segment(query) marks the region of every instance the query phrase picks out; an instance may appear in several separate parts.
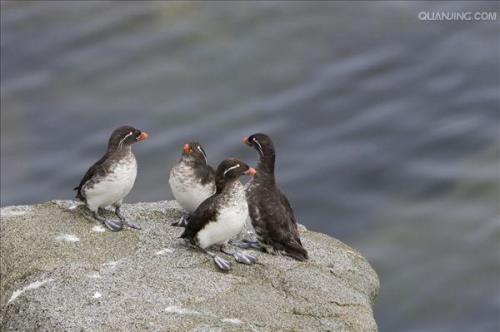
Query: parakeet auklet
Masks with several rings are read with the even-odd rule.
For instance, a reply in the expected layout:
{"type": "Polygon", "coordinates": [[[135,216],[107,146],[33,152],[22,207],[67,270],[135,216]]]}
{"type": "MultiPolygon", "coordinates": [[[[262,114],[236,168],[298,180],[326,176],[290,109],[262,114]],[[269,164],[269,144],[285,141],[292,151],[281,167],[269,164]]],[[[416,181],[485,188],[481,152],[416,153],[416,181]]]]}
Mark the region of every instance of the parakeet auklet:
{"type": "Polygon", "coordinates": [[[231,264],[227,261],[207,250],[207,248],[213,245],[221,245],[221,251],[227,254],[233,255],[237,262],[247,264],[251,264],[255,262],[255,257],[241,252],[231,253],[224,250],[224,246],[228,240],[232,239],[242,231],[248,214],[248,205],[246,200],[244,187],[239,180],[239,176],[246,175],[255,176],[255,169],[251,168],[243,162],[234,158],[229,158],[221,162],[216,171],[216,193],[201,203],[201,205],[191,214],[185,230],[181,236],[200,248],[212,257],[215,263],[220,269],[225,271],[230,270],[231,264]]]}
{"type": "Polygon", "coordinates": [[[84,202],[89,209],[93,214],[94,218],[103,223],[112,231],[118,231],[122,229],[124,224],[132,228],[139,229],[141,227],[127,222],[124,217],[120,212],[120,207],[124,198],[128,195],[134,184],[137,173],[137,163],[134,155],[131,150],[131,144],[148,139],[148,134],[130,126],[123,126],[114,130],[109,140],[107,150],[103,157],[88,169],[78,186],[73,189],[77,191],[76,198],[84,202]],[[110,205],[112,205],[119,220],[115,221],[106,219],[101,215],[102,209],[110,205]]]}
{"type": "MultiPolygon", "coordinates": [[[[198,142],[189,142],[184,145],[181,159],[173,167],[170,172],[169,182],[171,190],[176,200],[189,214],[195,211],[198,206],[206,199],[214,194],[216,190],[215,179],[215,172],[211,166],[207,164],[206,154],[204,150],[198,142]]],[[[178,221],[171,225],[184,227],[188,223],[189,215],[185,215],[178,221]]]]}
{"type": "Polygon", "coordinates": [[[244,138],[244,143],[256,149],[259,155],[259,162],[256,168],[256,174],[246,187],[246,194],[248,202],[250,218],[258,239],[263,249],[280,252],[291,257],[301,261],[308,259],[308,253],[302,245],[299,235],[296,218],[287,197],[281,192],[277,186],[274,175],[275,161],[276,156],[274,146],[270,137],[264,134],[259,133],[244,138]]]}

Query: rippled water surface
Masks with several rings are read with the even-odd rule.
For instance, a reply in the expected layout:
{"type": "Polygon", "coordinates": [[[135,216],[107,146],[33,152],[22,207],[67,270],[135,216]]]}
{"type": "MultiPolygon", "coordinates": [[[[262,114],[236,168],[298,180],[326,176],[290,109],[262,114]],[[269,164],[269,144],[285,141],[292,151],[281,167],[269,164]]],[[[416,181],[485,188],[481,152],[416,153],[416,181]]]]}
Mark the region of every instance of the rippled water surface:
{"type": "Polygon", "coordinates": [[[150,132],[151,139],[134,147],[140,168],[136,186],[127,201],[152,201],[172,198],[167,182],[168,171],[179,156],[184,142],[195,138],[202,142],[213,166],[226,156],[237,156],[255,164],[256,154],[241,143],[242,136],[259,131],[271,134],[278,151],[277,178],[293,204],[300,221],[311,229],[328,233],[359,249],[375,267],[381,279],[381,293],[374,311],[381,331],[495,331],[500,311],[499,259],[500,221],[499,215],[500,33],[497,2],[420,3],[408,2],[307,3],[303,2],[234,3],[145,2],[1,2],[1,205],[10,205],[73,197],[72,189],[88,167],[102,155],[111,130],[122,124],[131,124],[150,132]],[[496,22],[426,22],[417,20],[419,11],[497,11],[496,22]]]}

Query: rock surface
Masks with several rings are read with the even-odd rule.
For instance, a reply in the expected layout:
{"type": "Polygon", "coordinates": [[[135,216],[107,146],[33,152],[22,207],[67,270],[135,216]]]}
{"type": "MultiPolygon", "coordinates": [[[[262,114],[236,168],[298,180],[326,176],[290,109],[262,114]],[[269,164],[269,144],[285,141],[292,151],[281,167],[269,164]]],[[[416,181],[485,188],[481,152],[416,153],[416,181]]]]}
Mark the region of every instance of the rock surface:
{"type": "Polygon", "coordinates": [[[269,331],[282,330],[305,331],[377,331],[372,309],[379,287],[379,282],[376,274],[364,257],[343,243],[326,235],[308,231],[301,226],[301,236],[310,256],[309,262],[298,262],[288,257],[257,253],[258,263],[252,266],[234,264],[230,273],[219,273],[210,258],[198,251],[188,247],[178,237],[183,229],[168,225],[182,214],[176,202],[143,203],[124,205],[123,213],[143,227],[142,231],[125,230],[117,233],[110,232],[88,218],[84,208],[71,201],[54,201],[38,205],[5,207],[1,209],[0,235],[1,263],[0,305],[2,320],[0,330],[104,331],[115,330],[125,331],[144,330],[183,331],[269,331]]]}

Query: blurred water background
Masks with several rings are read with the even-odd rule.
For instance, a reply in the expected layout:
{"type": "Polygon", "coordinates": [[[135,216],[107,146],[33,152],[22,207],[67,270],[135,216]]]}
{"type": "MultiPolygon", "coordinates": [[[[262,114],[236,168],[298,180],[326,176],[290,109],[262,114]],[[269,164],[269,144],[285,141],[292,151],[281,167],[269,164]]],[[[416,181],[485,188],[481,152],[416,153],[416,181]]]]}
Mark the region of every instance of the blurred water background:
{"type": "Polygon", "coordinates": [[[256,153],[241,143],[242,136],[264,131],[272,136],[278,151],[277,178],[294,206],[300,221],[311,229],[328,233],[357,248],[369,259],[381,278],[381,293],[374,311],[381,331],[498,331],[500,306],[499,263],[500,220],[499,215],[500,34],[499,21],[418,21],[419,11],[486,11],[499,13],[498,2],[358,2],[354,3],[214,2],[17,2],[1,2],[1,206],[73,198],[73,189],[87,168],[103,154],[110,131],[121,124],[131,124],[150,133],[151,139],[134,147],[140,170],[128,202],[172,199],[166,175],[179,156],[184,142],[195,138],[202,142],[213,166],[226,156],[238,156],[255,164],[256,153]]]}

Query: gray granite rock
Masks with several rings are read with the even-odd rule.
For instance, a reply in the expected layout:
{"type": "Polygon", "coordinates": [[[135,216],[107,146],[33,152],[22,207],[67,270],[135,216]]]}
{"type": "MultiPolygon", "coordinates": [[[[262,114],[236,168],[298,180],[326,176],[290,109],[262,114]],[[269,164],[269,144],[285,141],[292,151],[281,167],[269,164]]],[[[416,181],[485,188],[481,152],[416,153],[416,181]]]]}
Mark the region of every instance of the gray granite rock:
{"type": "Polygon", "coordinates": [[[182,214],[178,204],[170,201],[124,205],[123,213],[143,227],[142,231],[125,230],[117,233],[110,232],[89,218],[84,208],[73,201],[55,201],[37,205],[5,207],[1,209],[1,276],[0,290],[1,330],[102,331],[116,330],[125,331],[153,330],[174,331],[377,331],[372,309],[379,290],[378,277],[364,257],[354,250],[336,239],[301,228],[303,242],[310,255],[310,261],[299,262],[287,257],[258,253],[258,264],[251,266],[234,264],[231,273],[220,273],[209,257],[189,247],[178,237],[183,230],[169,224],[182,214]]]}

